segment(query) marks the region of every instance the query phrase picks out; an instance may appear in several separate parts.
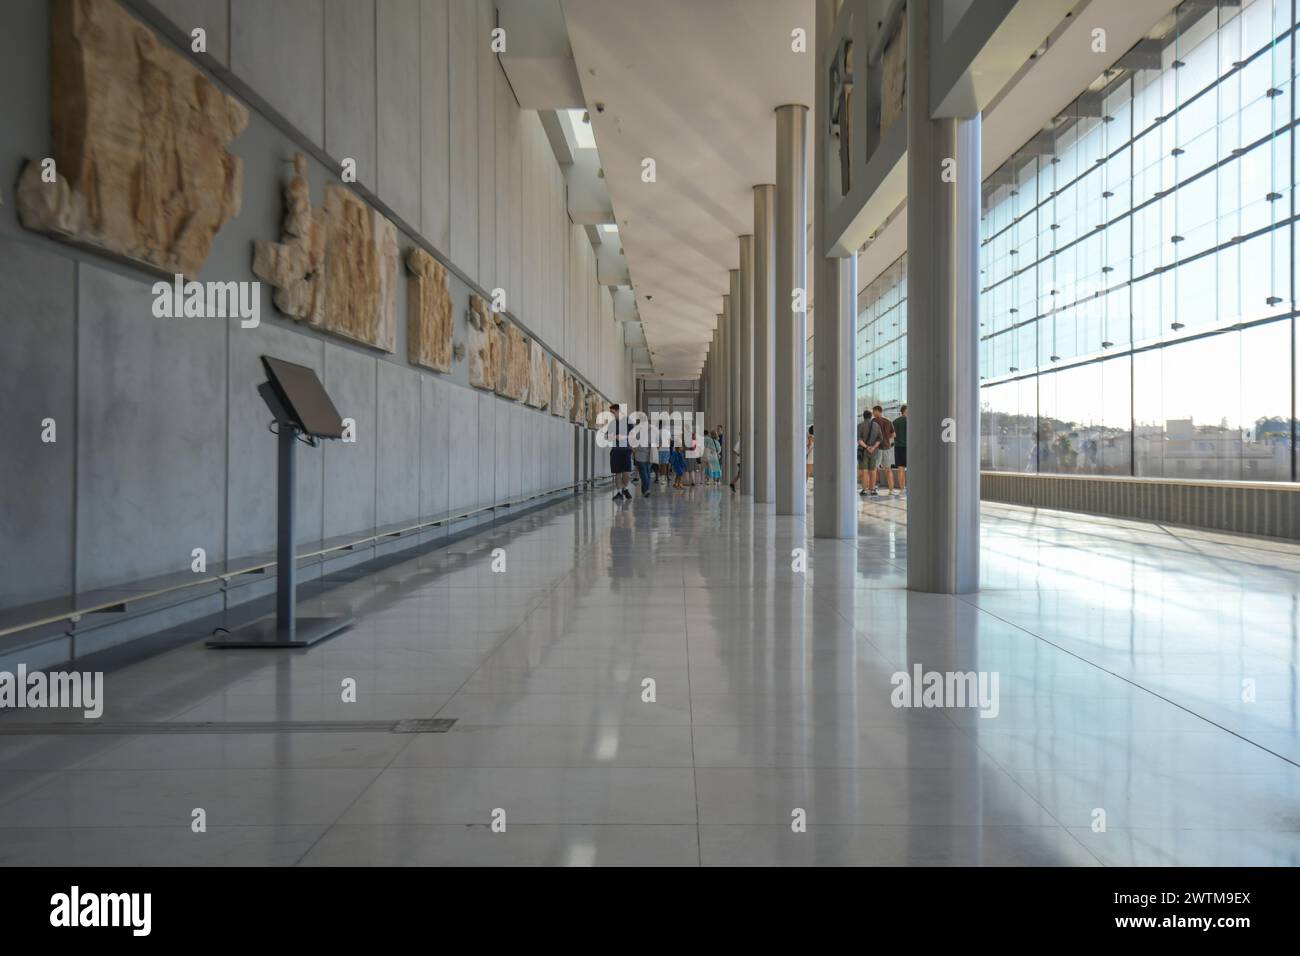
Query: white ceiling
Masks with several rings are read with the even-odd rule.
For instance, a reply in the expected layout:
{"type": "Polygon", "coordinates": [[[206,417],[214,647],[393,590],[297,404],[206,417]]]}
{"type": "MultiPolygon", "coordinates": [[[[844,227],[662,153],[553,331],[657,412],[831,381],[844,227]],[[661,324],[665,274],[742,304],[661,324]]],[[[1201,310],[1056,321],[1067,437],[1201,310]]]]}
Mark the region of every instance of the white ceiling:
{"type": "Polygon", "coordinates": [[[695,378],[699,374],[728,282],[727,270],[738,267],[738,236],[752,232],[752,185],[775,182],[775,107],[787,103],[813,104],[814,0],[599,0],[562,0],[568,32],[644,327],[656,371],[669,378],[695,378]],[[806,30],[809,52],[791,52],[791,30],[806,30]],[[657,182],[642,182],[642,159],[655,159],[657,182]]]}

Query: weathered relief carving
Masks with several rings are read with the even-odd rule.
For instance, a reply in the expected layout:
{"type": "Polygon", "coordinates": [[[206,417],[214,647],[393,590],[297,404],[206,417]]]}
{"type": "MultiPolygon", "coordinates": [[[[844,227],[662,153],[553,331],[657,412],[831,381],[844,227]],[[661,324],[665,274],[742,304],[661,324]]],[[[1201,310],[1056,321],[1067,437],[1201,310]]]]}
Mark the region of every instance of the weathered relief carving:
{"type": "Polygon", "coordinates": [[[509,374],[510,396],[518,401],[527,401],[531,369],[531,341],[518,326],[511,324],[510,329],[510,367],[509,374]]]}
{"type": "Polygon", "coordinates": [[[884,51],[881,62],[882,74],[882,85],[880,115],[880,131],[882,135],[887,132],[903,113],[905,102],[906,72],[907,19],[905,14],[900,20],[898,30],[890,40],[884,51]]]}
{"type": "Polygon", "coordinates": [[[326,225],[323,314],[318,324],[325,331],[391,352],[395,349],[396,319],[394,302],[398,254],[395,226],[353,193],[334,183],[326,187],[324,214],[326,225]]]}
{"type": "Polygon", "coordinates": [[[511,323],[500,321],[498,325],[502,336],[500,362],[498,367],[497,390],[498,394],[516,401],[522,401],[528,399],[531,359],[530,342],[519,327],[511,323]]]}
{"type": "Polygon", "coordinates": [[[54,0],[50,5],[50,92],[52,156],[30,161],[21,175],[15,200],[23,226],[71,242],[105,250],[167,275],[198,277],[218,229],[239,213],[242,190],[242,161],[226,149],[248,124],[247,109],[223,93],[183,58],[166,47],[153,32],[111,0],[54,0]]]}
{"type": "Polygon", "coordinates": [[[453,353],[453,331],[452,304],[446,268],[419,246],[412,246],[407,252],[405,262],[410,274],[408,278],[408,338],[409,358],[412,363],[441,372],[450,372],[453,353]]]}
{"type": "Polygon", "coordinates": [[[550,404],[552,388],[552,375],[551,358],[542,345],[534,339],[530,347],[530,363],[529,386],[527,401],[530,406],[541,409],[545,408],[550,404]]]}
{"type": "Polygon", "coordinates": [[[469,380],[473,387],[491,390],[495,389],[497,366],[496,360],[498,332],[494,318],[486,301],[478,295],[471,295],[468,322],[469,380]]]}
{"type": "Polygon", "coordinates": [[[553,360],[552,387],[552,395],[549,407],[552,415],[559,417],[567,417],[569,410],[569,402],[571,393],[567,368],[557,360],[553,360]]]}
{"type": "Polygon", "coordinates": [[[491,340],[491,380],[499,395],[506,395],[506,365],[507,353],[510,348],[510,340],[507,335],[510,324],[500,316],[500,312],[494,312],[491,316],[490,334],[491,340]]]}
{"type": "Polygon", "coordinates": [[[563,385],[564,391],[562,410],[563,416],[567,419],[572,420],[574,400],[574,380],[572,375],[567,368],[565,368],[563,385]]]}
{"type": "Polygon", "coordinates": [[[569,419],[575,423],[581,423],[585,421],[585,389],[579,380],[575,377],[570,380],[571,387],[570,408],[569,419]]]}
{"type": "Polygon", "coordinates": [[[323,277],[325,254],[326,223],[323,212],[312,208],[309,187],[305,178],[305,158],[300,152],[294,159],[295,174],[286,186],[284,193],[285,212],[280,243],[262,240],[255,241],[253,273],[274,286],[273,301],[277,308],[285,314],[319,326],[323,320],[324,290],[323,277]]]}
{"type": "Polygon", "coordinates": [[[369,342],[391,353],[396,350],[396,296],[399,277],[401,254],[397,239],[397,226],[372,209],[372,236],[375,244],[378,267],[378,286],[377,295],[379,311],[375,331],[377,341],[369,342]]]}
{"type": "Polygon", "coordinates": [[[395,350],[396,321],[395,301],[399,253],[396,226],[355,195],[334,183],[327,186],[324,208],[313,208],[305,175],[305,158],[300,153],[295,156],[295,174],[285,189],[285,211],[281,242],[257,241],[254,246],[253,273],[276,288],[272,299],[283,314],[307,321],[312,327],[391,352],[395,350]]]}

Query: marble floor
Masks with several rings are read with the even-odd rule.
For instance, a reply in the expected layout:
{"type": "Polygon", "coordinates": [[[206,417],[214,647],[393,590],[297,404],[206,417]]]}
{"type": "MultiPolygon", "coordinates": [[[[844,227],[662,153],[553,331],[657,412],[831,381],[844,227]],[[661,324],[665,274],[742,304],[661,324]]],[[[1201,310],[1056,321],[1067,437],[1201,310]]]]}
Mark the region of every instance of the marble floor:
{"type": "Polygon", "coordinates": [[[108,673],[105,712],[91,735],[67,712],[12,712],[0,718],[0,864],[337,865],[347,864],[1300,865],[1300,545],[985,504],[981,593],[959,598],[906,592],[906,510],[901,498],[862,501],[857,542],[813,540],[802,520],[774,516],[722,488],[654,494],[617,504],[601,491],[342,585],[319,603],[358,615],[350,631],[304,652],[210,651],[197,642],[108,673]],[[914,669],[997,679],[993,698],[897,708],[893,675],[914,669]],[[456,719],[448,733],[393,734],[389,721],[436,716],[456,719]],[[220,723],[268,721],[255,732],[220,723]],[[344,701],[345,680],[355,681],[355,701],[344,701]]]}

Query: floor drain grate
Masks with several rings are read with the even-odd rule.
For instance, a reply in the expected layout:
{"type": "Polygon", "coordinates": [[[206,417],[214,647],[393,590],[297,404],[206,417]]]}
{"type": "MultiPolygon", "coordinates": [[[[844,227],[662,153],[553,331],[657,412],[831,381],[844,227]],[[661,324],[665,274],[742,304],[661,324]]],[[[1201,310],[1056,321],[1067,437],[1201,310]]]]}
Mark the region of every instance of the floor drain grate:
{"type": "Polygon", "coordinates": [[[220,721],[192,722],[117,722],[88,720],[78,721],[24,723],[0,720],[0,736],[91,735],[226,734],[343,733],[446,733],[455,722],[453,718],[422,718],[418,719],[356,721],[290,721],[242,722],[220,721]]]}
{"type": "Polygon", "coordinates": [[[420,719],[407,719],[399,721],[392,726],[392,732],[401,734],[420,733],[444,733],[450,730],[456,721],[456,718],[422,718],[420,719]]]}

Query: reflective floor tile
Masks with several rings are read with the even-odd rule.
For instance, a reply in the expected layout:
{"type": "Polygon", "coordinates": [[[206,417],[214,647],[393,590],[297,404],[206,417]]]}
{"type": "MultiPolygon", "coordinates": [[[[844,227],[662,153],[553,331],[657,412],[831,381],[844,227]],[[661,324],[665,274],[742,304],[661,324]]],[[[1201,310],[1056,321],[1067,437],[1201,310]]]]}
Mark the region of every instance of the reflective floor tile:
{"type": "Polygon", "coordinates": [[[1076,839],[1107,866],[1179,866],[1234,867],[1251,866],[1300,867],[1300,833],[1239,829],[1139,829],[1116,827],[1098,833],[1089,826],[1070,828],[1076,839]]]}
{"type": "MultiPolygon", "coordinates": [[[[679,699],[651,703],[643,701],[638,691],[597,695],[593,694],[521,692],[510,694],[459,693],[437,712],[439,718],[452,718],[469,724],[587,724],[597,729],[630,725],[689,725],[691,721],[689,702],[679,699]]],[[[678,691],[670,695],[677,698],[684,696],[678,691]]]]}
{"type": "Polygon", "coordinates": [[[613,725],[603,728],[588,724],[479,726],[459,723],[448,733],[414,735],[410,743],[394,761],[394,766],[437,767],[689,767],[693,766],[691,732],[688,726],[613,725]]]}
{"type": "Polygon", "coordinates": [[[1278,756],[1237,736],[1209,727],[1199,732],[1151,731],[1109,732],[1094,730],[1059,730],[1048,727],[1018,731],[1005,731],[976,727],[974,731],[978,747],[1006,770],[1080,770],[1095,774],[1196,772],[1209,768],[1226,773],[1254,773],[1274,771],[1280,768],[1278,756]]]}
{"type": "Polygon", "coordinates": [[[344,700],[342,685],[338,691],[292,694],[226,694],[216,695],[185,711],[177,718],[185,722],[204,721],[226,722],[231,721],[394,721],[411,718],[432,717],[451,697],[451,693],[429,694],[387,694],[371,692],[360,686],[356,689],[356,700],[344,700]]]}
{"type": "Polygon", "coordinates": [[[821,768],[868,768],[885,769],[966,767],[988,762],[973,738],[937,714],[927,714],[893,725],[874,724],[861,727],[798,723],[778,725],[695,725],[693,729],[695,765],[699,768],[722,767],[821,768]]]}
{"type": "Polygon", "coordinates": [[[137,826],[129,827],[94,827],[0,829],[0,866],[122,867],[127,866],[287,866],[296,865],[325,832],[325,826],[210,826],[205,833],[193,833],[188,826],[137,826]]]}
{"type": "Polygon", "coordinates": [[[686,668],[640,667],[635,672],[631,665],[609,663],[603,666],[567,667],[546,665],[530,668],[484,664],[460,688],[466,693],[560,693],[599,694],[642,693],[642,679],[653,677],[657,685],[671,692],[684,694],[692,677],[686,668]]]}
{"type": "Polygon", "coordinates": [[[1008,771],[1021,786],[1067,827],[1090,826],[1101,810],[1108,828],[1156,829],[1271,830],[1284,833],[1300,833],[1300,768],[1278,761],[1285,770],[1262,773],[1244,773],[1187,771],[1153,772],[1142,769],[1102,777],[1087,771],[1008,771]]]}
{"type": "Polygon", "coordinates": [[[840,826],[812,825],[800,834],[789,826],[727,825],[701,825],[700,830],[701,859],[704,866],[1095,866],[1099,862],[1071,833],[1060,827],[937,826],[840,826]]]}
{"type": "Polygon", "coordinates": [[[195,809],[203,809],[209,826],[273,826],[333,823],[378,775],[378,770],[340,769],[318,770],[281,768],[229,770],[88,770],[61,772],[18,796],[0,803],[0,827],[180,827],[183,834],[189,831],[195,809]]]}
{"type": "Polygon", "coordinates": [[[298,768],[309,769],[347,769],[382,768],[419,736],[381,732],[345,733],[294,733],[158,734],[121,738],[119,745],[91,756],[77,766],[82,770],[170,770],[193,769],[205,770],[298,768]]]}
{"type": "Polygon", "coordinates": [[[508,824],[505,832],[495,832],[487,825],[432,825],[334,826],[310,851],[302,865],[327,866],[362,865],[395,866],[696,866],[699,858],[695,825],[564,825],[508,824]]]}
{"type": "Polygon", "coordinates": [[[125,738],[112,735],[24,735],[0,735],[0,772],[9,770],[24,771],[53,771],[69,769],[107,752],[120,745],[125,738]]]}
{"type": "Polygon", "coordinates": [[[1056,822],[1004,772],[988,765],[950,768],[868,769],[826,768],[697,768],[696,775],[701,823],[733,823],[790,824],[797,810],[805,811],[808,824],[876,824],[968,826],[1053,826],[1056,822]]]}
{"type": "Polygon", "coordinates": [[[512,820],[518,823],[656,823],[695,824],[694,774],[690,768],[435,768],[391,767],[382,774],[339,822],[348,824],[427,823],[490,824],[496,809],[505,810],[507,825],[512,820]]]}

